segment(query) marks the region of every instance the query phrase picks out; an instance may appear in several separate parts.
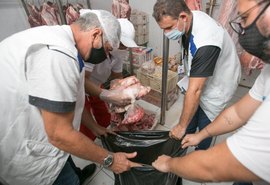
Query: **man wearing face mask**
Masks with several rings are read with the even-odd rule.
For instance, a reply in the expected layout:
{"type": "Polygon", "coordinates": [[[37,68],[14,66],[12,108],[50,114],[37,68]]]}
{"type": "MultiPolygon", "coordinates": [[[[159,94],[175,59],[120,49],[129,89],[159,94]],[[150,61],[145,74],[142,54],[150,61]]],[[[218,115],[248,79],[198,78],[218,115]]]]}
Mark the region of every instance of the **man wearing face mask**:
{"type": "MultiPolygon", "coordinates": [[[[197,129],[201,130],[211,122],[224,109],[228,102],[232,97],[238,85],[240,78],[240,65],[236,50],[233,42],[226,30],[213,19],[203,12],[199,11],[190,11],[184,0],[157,0],[154,9],[153,15],[160,27],[164,32],[165,36],[172,40],[178,40],[181,45],[183,58],[182,61],[184,64],[186,76],[185,79],[189,79],[188,87],[183,87],[186,91],[182,113],[180,117],[179,122],[170,132],[170,136],[177,139],[181,139],[185,133],[195,133],[197,129]]],[[[206,149],[210,146],[212,138],[210,137],[200,143],[196,149],[206,149]]]]}
{"type": "Polygon", "coordinates": [[[99,163],[117,173],[123,173],[135,164],[127,159],[135,157],[137,153],[111,153],[95,144],[87,137],[78,131],[84,106],[84,61],[88,61],[93,48],[101,48],[103,39],[109,42],[112,48],[118,48],[120,36],[120,26],[117,20],[111,13],[101,10],[96,10],[81,16],[73,25],[53,26],[44,26],[29,29],[13,35],[1,42],[0,47],[1,58],[0,65],[0,72],[1,80],[0,119],[0,184],[41,185],[80,185],[79,178],[68,159],[71,154],[87,160],[99,163]],[[108,28],[112,30],[107,32],[108,28]]]}
{"type": "MultiPolygon", "coordinates": [[[[80,130],[83,133],[93,140],[94,140],[96,136],[105,135],[109,131],[105,128],[110,124],[111,116],[108,110],[107,106],[104,101],[111,102],[101,97],[102,91],[106,91],[110,94],[110,91],[104,90],[101,85],[107,81],[108,79],[113,80],[113,79],[122,78],[122,72],[123,60],[129,56],[127,56],[128,52],[124,50],[128,47],[138,47],[134,40],[135,34],[135,30],[131,22],[127,19],[118,19],[121,28],[120,45],[119,49],[113,50],[115,51],[110,51],[110,47],[106,44],[101,48],[103,52],[97,51],[92,51],[96,55],[91,59],[94,61],[103,61],[98,64],[91,64],[87,65],[86,72],[86,80],[85,89],[87,93],[85,103],[85,107],[89,113],[88,119],[83,119],[80,130]],[[92,114],[93,114],[95,119],[93,119],[92,114]],[[108,54],[109,58],[106,58],[108,54]]],[[[121,92],[114,95],[119,96],[121,92]]],[[[84,10],[85,12],[90,10],[84,10]]]]}
{"type": "Polygon", "coordinates": [[[225,110],[210,124],[198,133],[193,135],[186,135],[182,142],[184,147],[195,145],[205,138],[227,133],[238,129],[239,130],[225,141],[205,151],[196,151],[181,158],[171,158],[167,156],[161,156],[152,165],[159,170],[165,172],[172,172],[187,179],[198,181],[238,181],[248,182],[253,180],[253,184],[270,184],[270,157],[269,153],[270,139],[270,123],[269,125],[270,116],[269,112],[270,108],[270,43],[270,30],[268,25],[270,24],[270,0],[237,0],[239,16],[230,22],[231,26],[239,35],[239,41],[244,50],[265,61],[265,65],[252,88],[240,101],[225,110]]]}

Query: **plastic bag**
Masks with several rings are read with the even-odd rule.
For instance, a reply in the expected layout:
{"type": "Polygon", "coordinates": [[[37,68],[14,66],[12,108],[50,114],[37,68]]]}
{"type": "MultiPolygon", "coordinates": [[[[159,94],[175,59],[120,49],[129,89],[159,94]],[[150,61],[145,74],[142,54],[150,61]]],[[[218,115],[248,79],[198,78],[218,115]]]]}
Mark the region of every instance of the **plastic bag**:
{"type": "Polygon", "coordinates": [[[152,61],[148,61],[144,62],[141,66],[141,71],[146,74],[153,74],[155,71],[155,63],[152,61]]]}
{"type": "Polygon", "coordinates": [[[131,160],[135,162],[143,164],[143,167],[136,167],[132,168],[128,171],[118,175],[115,174],[115,185],[156,185],[160,184],[165,185],[176,185],[178,177],[171,173],[163,173],[158,171],[151,166],[152,162],[157,159],[157,157],[163,154],[168,155],[173,157],[185,155],[186,149],[181,149],[181,140],[174,140],[169,137],[169,131],[139,131],[137,132],[117,132],[117,135],[113,135],[111,134],[106,137],[101,138],[103,146],[110,151],[115,152],[132,152],[137,151],[137,156],[131,160]]]}

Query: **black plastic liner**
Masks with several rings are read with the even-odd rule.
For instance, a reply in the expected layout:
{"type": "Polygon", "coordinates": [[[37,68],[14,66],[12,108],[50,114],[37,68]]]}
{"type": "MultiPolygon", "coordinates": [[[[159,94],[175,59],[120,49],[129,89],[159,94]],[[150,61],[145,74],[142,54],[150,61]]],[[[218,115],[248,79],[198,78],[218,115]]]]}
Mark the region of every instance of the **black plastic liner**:
{"type": "Polygon", "coordinates": [[[115,152],[126,152],[128,153],[136,151],[138,156],[130,160],[144,165],[141,167],[133,167],[128,171],[118,175],[115,174],[115,185],[176,185],[178,177],[171,173],[163,173],[158,171],[151,166],[152,162],[157,159],[160,155],[164,154],[172,157],[181,156],[185,155],[186,149],[181,149],[181,140],[174,140],[169,137],[169,131],[148,131],[128,132],[122,131],[117,133],[117,135],[113,135],[111,134],[106,137],[101,138],[103,146],[110,151],[115,152]]]}

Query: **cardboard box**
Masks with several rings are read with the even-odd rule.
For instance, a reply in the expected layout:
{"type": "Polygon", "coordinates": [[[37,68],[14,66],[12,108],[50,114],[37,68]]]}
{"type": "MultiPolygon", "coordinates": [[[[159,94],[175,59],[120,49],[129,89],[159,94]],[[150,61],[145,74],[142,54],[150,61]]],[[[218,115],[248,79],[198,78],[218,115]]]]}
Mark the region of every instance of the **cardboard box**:
{"type": "MultiPolygon", "coordinates": [[[[152,89],[147,95],[142,98],[142,100],[143,100],[156,106],[161,107],[161,103],[162,93],[158,91],[156,91],[152,89]]],[[[177,87],[175,87],[172,91],[168,92],[166,96],[167,99],[166,104],[166,110],[168,111],[171,107],[177,100],[179,96],[179,88],[177,87]]]]}
{"type": "MultiPolygon", "coordinates": [[[[162,87],[162,67],[158,66],[156,66],[155,71],[153,74],[147,74],[142,71],[141,68],[137,70],[137,77],[140,81],[142,85],[146,86],[150,86],[151,88],[152,89],[161,93],[162,87]]],[[[167,92],[171,92],[176,86],[179,78],[177,73],[170,70],[168,70],[167,82],[167,86],[166,88],[167,92]]]]}

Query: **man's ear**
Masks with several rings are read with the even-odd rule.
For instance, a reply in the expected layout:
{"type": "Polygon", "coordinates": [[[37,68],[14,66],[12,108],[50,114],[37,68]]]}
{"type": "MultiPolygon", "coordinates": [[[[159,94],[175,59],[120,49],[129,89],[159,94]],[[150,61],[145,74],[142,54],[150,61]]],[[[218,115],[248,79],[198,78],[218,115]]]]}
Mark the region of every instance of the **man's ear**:
{"type": "Polygon", "coordinates": [[[94,28],[92,31],[93,34],[92,35],[95,39],[96,37],[101,35],[103,33],[101,29],[99,28],[94,28]]]}
{"type": "Polygon", "coordinates": [[[187,20],[188,14],[187,13],[183,11],[184,12],[179,13],[179,18],[186,22],[187,20]]]}

